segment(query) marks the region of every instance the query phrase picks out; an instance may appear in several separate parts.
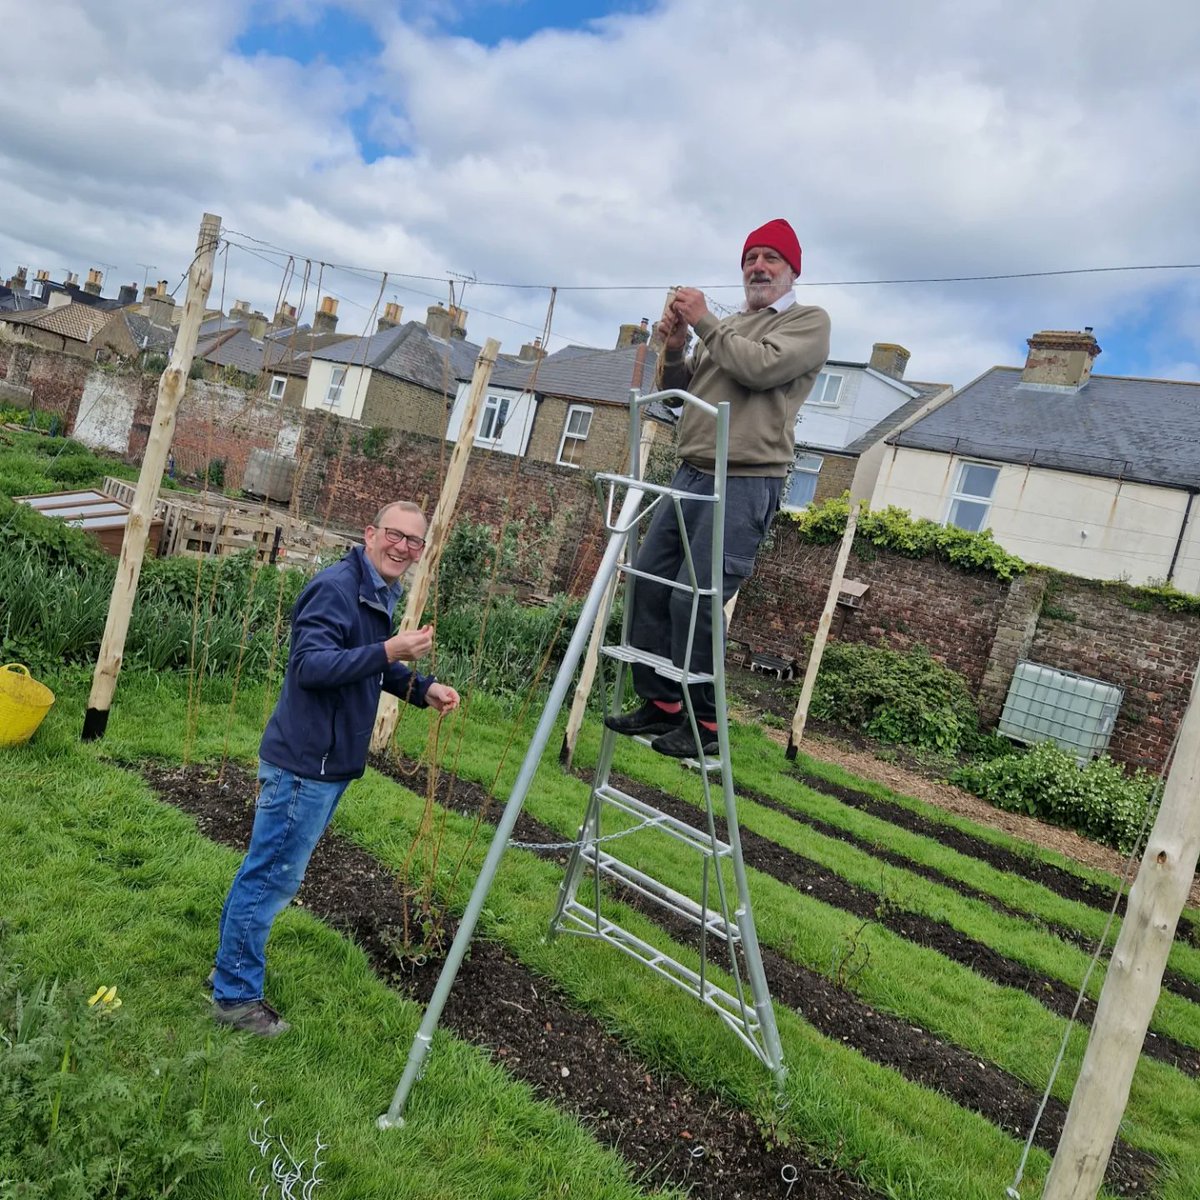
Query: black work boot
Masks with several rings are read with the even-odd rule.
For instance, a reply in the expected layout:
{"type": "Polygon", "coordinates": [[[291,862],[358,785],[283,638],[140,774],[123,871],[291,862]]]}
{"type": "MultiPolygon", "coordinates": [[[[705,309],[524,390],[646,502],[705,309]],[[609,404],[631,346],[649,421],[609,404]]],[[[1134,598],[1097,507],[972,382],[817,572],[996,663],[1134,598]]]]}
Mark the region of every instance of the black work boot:
{"type": "Polygon", "coordinates": [[[668,756],[682,759],[699,758],[703,755],[713,757],[719,753],[719,744],[716,730],[707,730],[703,725],[699,726],[701,745],[698,747],[689,724],[682,724],[656,738],[651,742],[651,748],[657,752],[668,756]]]}
{"type": "Polygon", "coordinates": [[[664,734],[680,726],[685,718],[683,712],[667,713],[653,701],[645,701],[639,708],[630,712],[606,717],[604,723],[609,729],[627,736],[664,734]]]}

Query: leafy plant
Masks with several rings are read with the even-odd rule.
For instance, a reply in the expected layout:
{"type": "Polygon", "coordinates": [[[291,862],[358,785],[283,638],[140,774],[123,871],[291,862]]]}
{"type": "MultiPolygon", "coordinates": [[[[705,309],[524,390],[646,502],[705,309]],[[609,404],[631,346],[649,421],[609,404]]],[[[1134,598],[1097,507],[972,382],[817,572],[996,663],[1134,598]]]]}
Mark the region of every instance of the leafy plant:
{"type": "Polygon", "coordinates": [[[1058,825],[1065,826],[1127,853],[1133,847],[1148,813],[1158,805],[1155,779],[1139,769],[1130,776],[1105,755],[1080,767],[1073,756],[1048,740],[1024,752],[962,767],[953,774],[952,781],[1004,810],[1022,812],[1058,825]]]}
{"type": "Polygon", "coordinates": [[[211,1041],[204,1051],[153,1059],[132,1051],[132,1038],[125,1036],[128,1007],[123,1008],[115,987],[100,987],[88,1001],[83,986],[39,979],[24,983],[14,971],[0,975],[0,1169],[7,1195],[58,1200],[86,1200],[99,1195],[116,1198],[166,1197],[175,1195],[183,1182],[220,1155],[208,1111],[208,1081],[213,1058],[211,1041]]]}
{"type": "Polygon", "coordinates": [[[977,710],[965,679],[936,660],[920,645],[904,653],[859,643],[830,643],[825,650],[810,709],[812,715],[864,732],[881,741],[906,745],[920,752],[952,756],[973,748],[980,736],[977,710]]]}

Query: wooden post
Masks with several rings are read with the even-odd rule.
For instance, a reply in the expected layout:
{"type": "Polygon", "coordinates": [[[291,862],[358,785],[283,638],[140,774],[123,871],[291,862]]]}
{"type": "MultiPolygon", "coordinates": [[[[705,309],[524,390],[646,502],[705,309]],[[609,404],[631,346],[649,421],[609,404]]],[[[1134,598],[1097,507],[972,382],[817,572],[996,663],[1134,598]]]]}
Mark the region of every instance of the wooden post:
{"type": "Polygon", "coordinates": [[[1155,1004],[1180,915],[1187,899],[1200,852],[1200,670],[1198,665],[1172,766],[1135,883],[1130,891],[1127,911],[1108,969],[1066,1120],[1043,1194],[1043,1200],[1093,1200],[1099,1192],[1155,1004]]]}
{"type": "MultiPolygon", "coordinates": [[[[442,490],[428,529],[426,548],[417,566],[406,600],[406,606],[399,628],[401,632],[417,629],[427,601],[432,581],[449,537],[453,518],[471,450],[474,443],[477,420],[501,343],[489,337],[477,359],[455,446],[451,456],[442,490]]],[[[380,753],[389,745],[398,721],[398,699],[384,692],[380,698],[370,745],[372,752],[380,753]]]]}
{"type": "Polygon", "coordinates": [[[185,305],[169,363],[160,377],[155,412],[122,542],[122,547],[81,736],[84,741],[96,740],[104,735],[122,661],[128,628],[156,500],[174,432],[177,411],[185,390],[213,277],[213,269],[220,233],[221,217],[206,213],[203,217],[188,280],[185,305]]]}
{"type": "Polygon", "coordinates": [[[849,554],[853,543],[861,501],[854,501],[849,512],[846,527],[834,567],[829,589],[810,655],[797,708],[794,715],[786,753],[787,760],[794,760],[804,732],[810,703],[841,586],[849,554]]]}
{"type": "MultiPolygon", "coordinates": [[[[596,623],[593,627],[573,699],[558,759],[565,770],[570,770],[574,753],[597,671],[600,649],[603,639],[604,627],[620,577],[619,571],[614,573],[607,586],[596,623]]],[[[644,477],[657,432],[657,423],[649,420],[642,423],[639,447],[639,477],[644,477]]]]}

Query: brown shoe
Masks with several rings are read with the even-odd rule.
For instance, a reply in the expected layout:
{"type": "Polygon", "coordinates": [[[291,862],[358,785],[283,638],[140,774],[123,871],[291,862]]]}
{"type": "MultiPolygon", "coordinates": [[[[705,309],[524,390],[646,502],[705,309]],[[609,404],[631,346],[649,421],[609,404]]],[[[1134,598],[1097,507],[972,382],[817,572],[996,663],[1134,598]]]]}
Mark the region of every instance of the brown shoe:
{"type": "Polygon", "coordinates": [[[219,1023],[266,1038],[273,1038],[288,1031],[291,1027],[266,1001],[259,1000],[228,1004],[213,1002],[213,1018],[219,1023]]]}

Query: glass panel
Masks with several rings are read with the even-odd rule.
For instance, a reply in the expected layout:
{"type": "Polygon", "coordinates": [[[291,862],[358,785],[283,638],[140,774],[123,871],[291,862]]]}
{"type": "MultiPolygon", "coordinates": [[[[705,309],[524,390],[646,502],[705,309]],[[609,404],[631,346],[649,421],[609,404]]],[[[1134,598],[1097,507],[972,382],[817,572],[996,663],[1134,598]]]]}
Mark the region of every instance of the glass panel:
{"type": "Polygon", "coordinates": [[[576,466],[580,466],[585,442],[581,439],[567,437],[564,442],[559,458],[559,463],[576,466]]]}
{"type": "Polygon", "coordinates": [[[991,500],[998,473],[998,468],[975,463],[963,463],[957,491],[961,494],[991,500]]]}
{"type": "Polygon", "coordinates": [[[790,478],[784,503],[789,507],[800,508],[810,504],[814,496],[818,477],[816,473],[801,471],[794,471],[790,478]]]}
{"type": "Polygon", "coordinates": [[[797,457],[794,469],[798,471],[807,471],[815,473],[819,472],[823,464],[823,459],[820,455],[802,454],[797,457]]]}
{"type": "Polygon", "coordinates": [[[569,413],[567,425],[567,431],[568,435],[584,438],[588,436],[592,414],[590,410],[576,409],[569,413]]]}
{"type": "Polygon", "coordinates": [[[989,508],[988,504],[970,500],[956,499],[951,507],[948,519],[948,523],[968,531],[979,532],[984,526],[989,508]]]}

